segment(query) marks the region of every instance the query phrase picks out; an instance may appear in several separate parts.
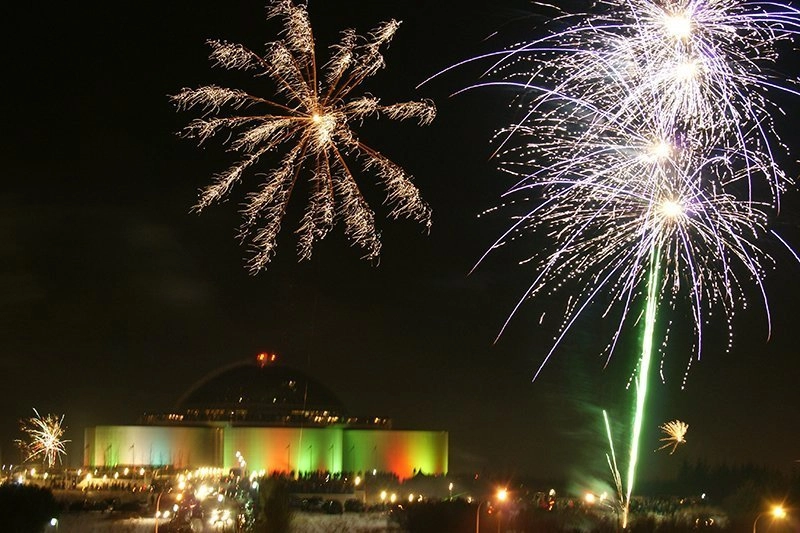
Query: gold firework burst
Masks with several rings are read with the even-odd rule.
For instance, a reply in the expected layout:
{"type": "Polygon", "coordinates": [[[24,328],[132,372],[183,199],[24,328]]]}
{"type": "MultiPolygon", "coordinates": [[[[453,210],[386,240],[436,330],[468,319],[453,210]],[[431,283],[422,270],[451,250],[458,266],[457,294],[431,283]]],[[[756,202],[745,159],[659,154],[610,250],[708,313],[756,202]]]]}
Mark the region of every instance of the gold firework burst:
{"type": "Polygon", "coordinates": [[[665,435],[665,436],[659,440],[666,443],[657,449],[660,450],[667,448],[671,448],[670,455],[674,453],[678,445],[687,443],[686,442],[685,436],[688,430],[688,424],[679,420],[674,420],[658,426],[665,435]]]}
{"type": "Polygon", "coordinates": [[[287,0],[273,0],[268,9],[267,18],[280,18],[285,26],[280,39],[267,44],[265,55],[259,55],[243,45],[216,40],[208,41],[212,51],[210,57],[215,66],[247,71],[258,77],[270,78],[276,86],[274,99],[265,99],[240,90],[211,85],[184,89],[171,98],[179,110],[199,108],[205,115],[190,122],[182,134],[201,143],[218,134],[224,134],[230,151],[239,154],[238,162],[214,176],[213,182],[202,190],[196,208],[200,210],[224,198],[247,170],[269,153],[282,148],[284,154],[279,164],[265,175],[259,189],[248,194],[242,209],[243,219],[239,237],[252,243],[255,249],[249,263],[251,271],[262,270],[275,254],[276,241],[289,200],[301,176],[308,176],[310,187],[307,206],[297,229],[299,260],[311,258],[313,243],[325,237],[335,224],[342,223],[348,239],[363,250],[365,258],[375,259],[380,253],[380,241],[375,226],[375,215],[362,194],[352,169],[357,166],[377,176],[384,187],[390,218],[408,217],[430,226],[430,209],[406,172],[379,152],[360,141],[352,130],[352,125],[370,117],[384,116],[396,120],[415,118],[421,126],[430,123],[435,115],[435,106],[429,101],[414,101],[384,105],[372,95],[353,96],[354,89],[386,65],[380,49],[390,42],[400,23],[394,20],[383,23],[365,36],[358,36],[353,29],[343,30],[340,42],[332,47],[329,60],[319,69],[312,30],[306,7],[287,0]],[[231,113],[221,115],[223,108],[231,113]]]}

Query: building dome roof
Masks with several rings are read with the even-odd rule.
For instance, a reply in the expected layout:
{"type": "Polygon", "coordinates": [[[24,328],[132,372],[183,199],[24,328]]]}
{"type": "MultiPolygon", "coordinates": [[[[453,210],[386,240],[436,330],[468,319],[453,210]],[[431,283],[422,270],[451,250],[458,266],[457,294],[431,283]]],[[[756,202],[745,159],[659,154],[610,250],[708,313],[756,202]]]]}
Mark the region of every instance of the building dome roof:
{"type": "Polygon", "coordinates": [[[343,416],[345,411],[343,404],[333,392],[319,382],[297,369],[275,363],[272,355],[265,359],[262,353],[257,361],[249,360],[236,363],[213,372],[200,380],[177,401],[176,411],[187,415],[187,419],[204,420],[242,420],[267,423],[291,423],[293,419],[323,416],[329,420],[343,416]]]}

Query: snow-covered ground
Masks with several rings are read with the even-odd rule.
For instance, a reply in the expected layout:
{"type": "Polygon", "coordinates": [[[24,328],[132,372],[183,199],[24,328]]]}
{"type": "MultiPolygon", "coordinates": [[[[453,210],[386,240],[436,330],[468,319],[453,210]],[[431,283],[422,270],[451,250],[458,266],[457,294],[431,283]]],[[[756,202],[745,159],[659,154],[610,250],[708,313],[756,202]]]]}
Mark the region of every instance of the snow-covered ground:
{"type": "MultiPolygon", "coordinates": [[[[394,524],[390,523],[386,515],[381,513],[347,513],[340,515],[334,515],[303,513],[296,513],[293,518],[291,533],[398,533],[402,531],[394,524]]],[[[59,533],[149,533],[154,531],[154,518],[117,518],[109,513],[85,513],[66,513],[61,516],[57,529],[53,528],[47,530],[59,533]]],[[[210,527],[201,530],[198,522],[197,531],[216,531],[210,527]]]]}

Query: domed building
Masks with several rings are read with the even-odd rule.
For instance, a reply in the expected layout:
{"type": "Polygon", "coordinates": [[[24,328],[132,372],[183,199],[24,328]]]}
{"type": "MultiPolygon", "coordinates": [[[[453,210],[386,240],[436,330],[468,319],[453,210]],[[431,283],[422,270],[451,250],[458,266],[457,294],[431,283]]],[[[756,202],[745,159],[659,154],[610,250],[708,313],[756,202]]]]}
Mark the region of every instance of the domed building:
{"type": "MultiPolygon", "coordinates": [[[[184,421],[220,421],[243,422],[254,424],[277,425],[298,424],[327,425],[341,421],[345,416],[345,410],[342,403],[333,392],[317,381],[309,377],[299,370],[275,363],[275,355],[260,354],[256,362],[239,362],[216,371],[199,381],[177,401],[176,409],[184,421]]],[[[157,416],[149,416],[149,420],[157,420],[157,416]]]]}
{"type": "Polygon", "coordinates": [[[144,415],[139,426],[98,426],[85,429],[84,464],[88,466],[172,466],[178,468],[239,468],[242,457],[248,471],[285,472],[361,472],[375,470],[394,473],[401,478],[407,478],[420,471],[430,474],[446,474],[448,466],[448,435],[446,431],[393,430],[389,419],[382,417],[360,417],[350,414],[336,395],[327,387],[300,371],[277,363],[273,354],[259,354],[257,360],[241,362],[222,368],[200,380],[180,398],[171,412],[144,415]]]}

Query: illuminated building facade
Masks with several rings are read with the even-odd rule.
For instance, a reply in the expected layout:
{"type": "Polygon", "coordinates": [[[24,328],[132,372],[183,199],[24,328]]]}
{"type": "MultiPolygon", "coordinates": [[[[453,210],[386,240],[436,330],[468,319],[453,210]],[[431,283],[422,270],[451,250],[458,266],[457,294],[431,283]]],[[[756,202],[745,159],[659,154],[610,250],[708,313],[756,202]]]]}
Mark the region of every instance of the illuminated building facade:
{"type": "Polygon", "coordinates": [[[153,466],[239,468],[239,453],[249,471],[284,472],[365,472],[374,470],[393,473],[402,478],[408,478],[420,471],[426,474],[446,474],[448,469],[448,435],[447,431],[395,430],[388,419],[379,417],[363,418],[349,416],[335,395],[322,385],[297,370],[276,364],[272,356],[260,354],[258,363],[238,363],[220,370],[202,380],[181,398],[172,413],[144,415],[141,425],[123,426],[98,426],[85,429],[84,464],[90,466],[153,466]]]}

